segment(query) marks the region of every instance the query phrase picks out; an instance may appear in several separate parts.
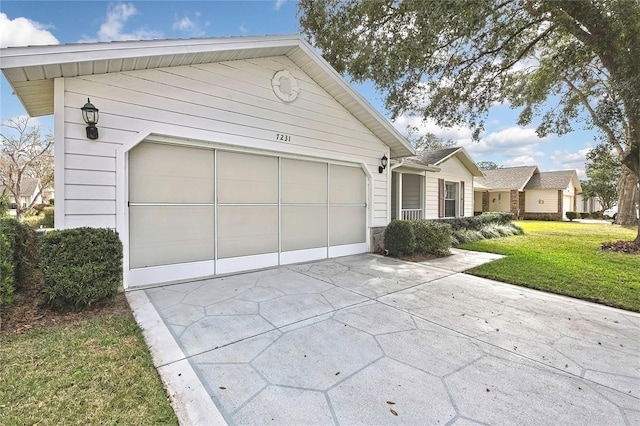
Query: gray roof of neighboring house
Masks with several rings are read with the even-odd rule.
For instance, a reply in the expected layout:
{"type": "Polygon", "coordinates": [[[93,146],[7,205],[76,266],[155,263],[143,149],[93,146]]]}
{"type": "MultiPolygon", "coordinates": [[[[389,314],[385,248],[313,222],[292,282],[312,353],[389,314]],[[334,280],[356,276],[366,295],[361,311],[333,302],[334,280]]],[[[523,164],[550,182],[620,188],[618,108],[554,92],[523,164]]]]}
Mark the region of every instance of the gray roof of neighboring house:
{"type": "Polygon", "coordinates": [[[475,182],[489,189],[514,190],[522,191],[533,176],[538,170],[537,166],[522,166],[518,167],[501,168],[484,171],[485,178],[476,178],[475,182]]]}
{"type": "Polygon", "coordinates": [[[540,189],[566,189],[570,184],[573,178],[577,176],[576,170],[563,170],[559,171],[541,172],[533,175],[525,187],[525,190],[540,189]]]}
{"type": "Polygon", "coordinates": [[[458,147],[454,147],[450,148],[444,148],[436,151],[422,152],[416,157],[415,157],[419,163],[423,164],[438,165],[442,161],[450,156],[456,152],[461,148],[458,147]]]}
{"type": "Polygon", "coordinates": [[[458,158],[472,174],[474,176],[482,176],[482,172],[474,161],[463,147],[451,147],[433,151],[424,151],[413,157],[405,158],[405,165],[410,167],[411,165],[428,166],[437,166],[454,156],[458,156],[458,158]]]}
{"type": "MultiPolygon", "coordinates": [[[[36,178],[23,178],[21,188],[21,196],[33,196],[40,181],[36,178]]],[[[6,195],[10,195],[9,190],[5,191],[5,186],[0,184],[0,194],[6,193],[6,195]]]]}

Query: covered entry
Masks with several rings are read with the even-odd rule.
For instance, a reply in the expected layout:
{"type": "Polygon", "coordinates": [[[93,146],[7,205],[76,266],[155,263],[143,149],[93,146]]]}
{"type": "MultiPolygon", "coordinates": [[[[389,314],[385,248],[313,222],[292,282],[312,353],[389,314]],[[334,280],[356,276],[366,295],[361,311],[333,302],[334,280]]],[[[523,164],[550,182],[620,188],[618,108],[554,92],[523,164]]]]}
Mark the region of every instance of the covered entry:
{"type": "Polygon", "coordinates": [[[360,165],[336,164],[331,162],[188,146],[143,142],[130,150],[128,163],[129,255],[130,285],[140,285],[153,282],[219,274],[337,256],[366,252],[366,177],[360,165]]]}

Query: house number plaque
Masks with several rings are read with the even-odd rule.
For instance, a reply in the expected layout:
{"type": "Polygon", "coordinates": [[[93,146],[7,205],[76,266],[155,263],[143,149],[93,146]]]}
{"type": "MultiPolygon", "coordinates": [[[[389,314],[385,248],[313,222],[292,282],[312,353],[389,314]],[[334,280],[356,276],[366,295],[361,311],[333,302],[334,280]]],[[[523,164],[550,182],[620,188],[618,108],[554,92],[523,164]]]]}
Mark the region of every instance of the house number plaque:
{"type": "Polygon", "coordinates": [[[277,133],[276,134],[276,140],[279,141],[286,142],[290,142],[291,140],[291,136],[287,134],[277,133]]]}

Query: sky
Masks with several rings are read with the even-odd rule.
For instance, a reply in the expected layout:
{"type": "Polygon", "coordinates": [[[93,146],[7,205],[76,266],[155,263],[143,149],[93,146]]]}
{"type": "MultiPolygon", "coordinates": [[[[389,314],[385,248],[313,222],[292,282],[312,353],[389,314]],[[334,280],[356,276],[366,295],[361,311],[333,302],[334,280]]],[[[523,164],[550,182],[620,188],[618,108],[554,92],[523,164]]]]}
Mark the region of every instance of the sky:
{"type": "MultiPolygon", "coordinates": [[[[161,38],[165,39],[261,35],[295,34],[300,32],[296,0],[174,1],[151,0],[147,1],[61,1],[1,0],[0,5],[0,47],[34,45],[77,43],[161,38]]],[[[471,141],[471,130],[464,128],[442,128],[409,116],[399,117],[393,124],[405,136],[407,124],[418,127],[421,133],[429,132],[446,140],[452,139],[465,148],[476,162],[491,161],[502,167],[538,165],[541,171],[576,169],[583,179],[585,155],[597,142],[595,132],[579,129],[561,137],[553,135],[539,139],[535,132],[535,121],[531,126],[523,127],[516,124],[518,111],[506,105],[496,105],[490,112],[481,141],[471,141]]],[[[0,80],[0,123],[26,113],[3,75],[0,80]]],[[[356,89],[384,116],[391,117],[384,107],[383,94],[377,92],[372,83],[354,84],[356,89]]],[[[45,133],[53,133],[53,116],[35,118],[45,133]]]]}

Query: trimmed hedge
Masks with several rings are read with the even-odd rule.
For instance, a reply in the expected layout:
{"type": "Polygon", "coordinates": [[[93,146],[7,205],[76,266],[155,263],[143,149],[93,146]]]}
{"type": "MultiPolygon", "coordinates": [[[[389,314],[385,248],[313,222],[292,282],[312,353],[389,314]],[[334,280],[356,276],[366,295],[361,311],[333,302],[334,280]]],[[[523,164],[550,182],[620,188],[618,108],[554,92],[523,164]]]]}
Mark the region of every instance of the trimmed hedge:
{"type": "Polygon", "coordinates": [[[510,223],[513,218],[513,214],[509,212],[485,212],[480,215],[469,217],[465,217],[441,219],[433,219],[433,221],[441,223],[449,224],[454,231],[463,229],[480,231],[485,225],[492,224],[496,224],[505,225],[510,223]]]}
{"type": "Polygon", "coordinates": [[[4,235],[8,242],[9,250],[2,258],[9,259],[13,264],[14,284],[16,289],[26,282],[30,275],[37,261],[37,248],[35,235],[31,229],[14,218],[0,218],[0,234],[4,235]]]}
{"type": "Polygon", "coordinates": [[[415,220],[410,222],[413,228],[415,237],[415,252],[433,254],[440,256],[444,256],[448,254],[452,243],[452,228],[449,224],[426,220],[415,220]]]}
{"type": "Polygon", "coordinates": [[[101,301],[115,296],[122,281],[122,245],[117,232],[107,229],[86,227],[48,232],[43,236],[40,249],[40,264],[44,278],[44,287],[43,291],[45,304],[56,310],[81,310],[101,301]]]}
{"type": "Polygon", "coordinates": [[[574,211],[567,211],[565,214],[566,217],[571,221],[572,221],[578,217],[578,213],[574,211]]]}
{"type": "Polygon", "coordinates": [[[402,220],[392,220],[386,228],[384,234],[384,247],[388,254],[395,257],[412,254],[414,252],[415,244],[415,236],[412,224],[408,221],[402,220]]]}

